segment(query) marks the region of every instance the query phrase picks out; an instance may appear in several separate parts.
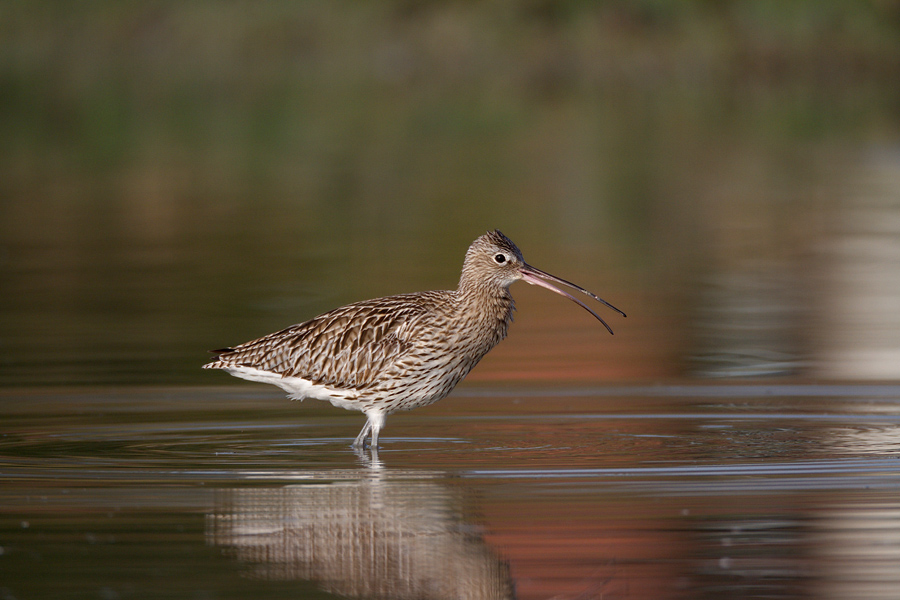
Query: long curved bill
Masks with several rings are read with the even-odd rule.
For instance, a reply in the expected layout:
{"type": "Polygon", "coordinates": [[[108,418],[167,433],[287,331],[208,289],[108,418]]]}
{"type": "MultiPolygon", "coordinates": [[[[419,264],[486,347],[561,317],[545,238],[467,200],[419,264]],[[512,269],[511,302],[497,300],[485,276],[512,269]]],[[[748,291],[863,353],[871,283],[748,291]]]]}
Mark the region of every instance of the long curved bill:
{"type": "Polygon", "coordinates": [[[526,264],[520,271],[523,280],[530,284],[546,288],[571,300],[576,303],[589,312],[606,327],[610,334],[613,334],[613,330],[597,313],[581,301],[567,292],[551,284],[553,282],[570,287],[588,296],[614,310],[625,317],[625,313],[611,304],[585,289],[577,285],[552,275],[526,264]]]}

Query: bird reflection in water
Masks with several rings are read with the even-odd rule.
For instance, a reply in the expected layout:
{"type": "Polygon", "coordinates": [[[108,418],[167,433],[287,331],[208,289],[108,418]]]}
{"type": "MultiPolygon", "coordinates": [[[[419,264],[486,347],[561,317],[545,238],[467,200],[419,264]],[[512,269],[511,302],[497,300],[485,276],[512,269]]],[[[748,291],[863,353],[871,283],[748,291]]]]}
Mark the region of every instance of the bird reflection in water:
{"type": "Polygon", "coordinates": [[[354,470],[306,471],[295,475],[305,483],[278,487],[248,487],[224,489],[217,494],[215,513],[207,517],[207,536],[210,543],[227,548],[228,555],[252,566],[249,575],[268,580],[312,580],[325,591],[350,598],[433,599],[505,599],[514,597],[508,566],[493,553],[462,514],[462,499],[455,489],[441,483],[442,472],[384,470],[375,455],[364,469],[354,470]]]}

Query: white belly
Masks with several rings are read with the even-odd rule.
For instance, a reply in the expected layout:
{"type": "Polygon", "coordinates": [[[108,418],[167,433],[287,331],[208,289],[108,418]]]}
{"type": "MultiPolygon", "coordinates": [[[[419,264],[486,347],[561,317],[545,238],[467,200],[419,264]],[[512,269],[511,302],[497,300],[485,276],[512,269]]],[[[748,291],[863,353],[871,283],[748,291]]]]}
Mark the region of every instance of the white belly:
{"type": "Polygon", "coordinates": [[[231,375],[251,381],[275,385],[286,391],[291,399],[302,400],[307,398],[330,401],[334,406],[350,410],[363,410],[356,400],[357,393],[347,390],[332,388],[319,384],[315,384],[308,380],[298,377],[286,377],[266,371],[244,366],[231,366],[222,369],[231,375]]]}

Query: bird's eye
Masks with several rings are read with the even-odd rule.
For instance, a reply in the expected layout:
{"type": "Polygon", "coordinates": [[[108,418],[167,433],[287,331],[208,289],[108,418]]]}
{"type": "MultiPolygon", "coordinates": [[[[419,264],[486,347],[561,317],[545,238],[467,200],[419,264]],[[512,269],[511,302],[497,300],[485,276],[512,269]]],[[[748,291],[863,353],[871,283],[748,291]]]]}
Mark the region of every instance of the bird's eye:
{"type": "Polygon", "coordinates": [[[496,263],[501,264],[506,263],[507,259],[505,255],[501,253],[499,253],[495,255],[494,259],[496,263]]]}

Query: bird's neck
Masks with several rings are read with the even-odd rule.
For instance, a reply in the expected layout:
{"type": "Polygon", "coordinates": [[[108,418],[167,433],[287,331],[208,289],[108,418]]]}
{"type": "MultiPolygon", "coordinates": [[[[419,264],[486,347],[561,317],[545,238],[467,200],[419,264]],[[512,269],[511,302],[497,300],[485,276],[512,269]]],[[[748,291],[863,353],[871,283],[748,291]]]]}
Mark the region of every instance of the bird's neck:
{"type": "Polygon", "coordinates": [[[467,286],[461,284],[457,291],[458,309],[464,318],[459,321],[477,330],[490,340],[490,348],[505,337],[515,308],[513,299],[507,288],[500,288],[488,286],[467,286]]]}

